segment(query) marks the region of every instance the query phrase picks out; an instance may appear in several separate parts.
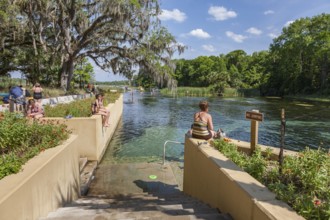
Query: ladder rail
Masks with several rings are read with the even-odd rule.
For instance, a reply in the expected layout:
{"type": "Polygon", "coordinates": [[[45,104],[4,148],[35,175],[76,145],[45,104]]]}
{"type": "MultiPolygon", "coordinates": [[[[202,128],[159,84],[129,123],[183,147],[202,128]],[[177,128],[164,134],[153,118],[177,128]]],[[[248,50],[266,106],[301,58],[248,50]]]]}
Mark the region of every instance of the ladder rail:
{"type": "Polygon", "coordinates": [[[166,147],[167,143],[181,144],[184,145],[184,144],[185,143],[176,141],[170,140],[166,140],[168,141],[165,141],[163,148],[163,165],[165,165],[166,150],[166,147]]]}

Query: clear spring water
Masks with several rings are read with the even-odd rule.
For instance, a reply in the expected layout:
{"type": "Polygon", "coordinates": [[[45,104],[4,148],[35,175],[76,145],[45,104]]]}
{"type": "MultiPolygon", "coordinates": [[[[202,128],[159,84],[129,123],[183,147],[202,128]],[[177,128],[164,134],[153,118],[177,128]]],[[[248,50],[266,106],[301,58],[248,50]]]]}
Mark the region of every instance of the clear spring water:
{"type": "MultiPolygon", "coordinates": [[[[286,113],[286,124],[285,149],[298,150],[304,149],[307,146],[314,148],[321,146],[326,148],[330,148],[330,114],[329,103],[310,102],[269,98],[217,98],[206,98],[210,104],[209,112],[213,118],[214,127],[223,129],[229,138],[247,141],[250,139],[250,121],[245,119],[245,112],[253,109],[257,109],[264,114],[264,122],[259,123],[259,143],[265,145],[279,147],[280,143],[280,117],[281,109],[284,108],[286,113]]],[[[122,120],[117,129],[112,140],[109,145],[103,160],[112,162],[129,161],[162,161],[163,147],[166,140],[171,140],[180,142],[184,142],[184,135],[190,127],[193,119],[193,114],[199,110],[198,102],[204,98],[198,97],[182,97],[178,98],[164,97],[160,95],[152,95],[148,93],[133,92],[133,102],[131,93],[124,93],[124,108],[122,120]]],[[[183,145],[168,143],[166,146],[166,160],[177,160],[181,161],[183,157],[183,145]]]]}

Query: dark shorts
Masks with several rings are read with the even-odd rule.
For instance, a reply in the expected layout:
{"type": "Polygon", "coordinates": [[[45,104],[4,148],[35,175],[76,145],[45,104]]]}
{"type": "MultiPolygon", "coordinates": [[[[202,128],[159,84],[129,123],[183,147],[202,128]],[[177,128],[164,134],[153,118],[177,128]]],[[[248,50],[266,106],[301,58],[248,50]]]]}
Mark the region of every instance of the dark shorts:
{"type": "Polygon", "coordinates": [[[212,134],[210,131],[209,134],[206,136],[201,136],[194,134],[192,134],[192,137],[195,138],[199,139],[208,140],[212,138],[212,134]]]}
{"type": "Polygon", "coordinates": [[[33,96],[33,98],[39,100],[37,99],[42,99],[42,93],[34,93],[33,96]]]}

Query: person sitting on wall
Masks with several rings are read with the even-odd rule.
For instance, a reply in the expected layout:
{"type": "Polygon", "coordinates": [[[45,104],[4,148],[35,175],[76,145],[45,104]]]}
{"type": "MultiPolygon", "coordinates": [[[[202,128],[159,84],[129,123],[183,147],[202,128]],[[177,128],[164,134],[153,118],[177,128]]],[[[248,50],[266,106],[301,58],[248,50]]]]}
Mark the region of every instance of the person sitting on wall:
{"type": "Polygon", "coordinates": [[[102,94],[98,94],[97,93],[96,98],[95,102],[92,105],[92,114],[95,115],[102,115],[102,125],[105,127],[109,127],[110,124],[109,123],[110,111],[106,109],[103,105],[103,96],[102,94]]]}
{"type": "Polygon", "coordinates": [[[212,116],[208,113],[209,107],[208,102],[204,100],[199,103],[199,105],[200,111],[194,114],[194,121],[191,127],[191,134],[193,138],[208,140],[212,138],[218,138],[219,136],[218,132],[214,131],[212,116]]]}
{"type": "Polygon", "coordinates": [[[35,99],[30,99],[28,102],[27,113],[27,117],[30,118],[38,119],[43,117],[44,115],[44,113],[42,105],[34,100],[35,99]]]}

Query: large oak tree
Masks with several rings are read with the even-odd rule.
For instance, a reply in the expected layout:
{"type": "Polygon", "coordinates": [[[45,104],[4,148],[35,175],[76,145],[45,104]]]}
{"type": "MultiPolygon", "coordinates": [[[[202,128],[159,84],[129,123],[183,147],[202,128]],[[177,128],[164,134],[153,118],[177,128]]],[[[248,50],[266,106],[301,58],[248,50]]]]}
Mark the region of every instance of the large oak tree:
{"type": "Polygon", "coordinates": [[[24,45],[29,45],[27,50],[34,59],[29,56],[29,64],[33,63],[31,72],[26,73],[28,77],[33,73],[39,76],[45,71],[51,70],[52,75],[57,72],[57,79],[61,79],[61,85],[70,90],[70,83],[73,77],[75,62],[88,57],[97,65],[107,71],[112,71],[123,75],[131,73],[134,66],[141,67],[156,80],[163,79],[169,75],[169,67],[164,72],[164,66],[170,66],[170,58],[177,49],[180,53],[184,49],[177,44],[173,36],[164,28],[160,24],[157,18],[160,12],[158,0],[32,0],[3,0],[7,3],[17,6],[19,12],[15,17],[23,27],[24,45]]]}

